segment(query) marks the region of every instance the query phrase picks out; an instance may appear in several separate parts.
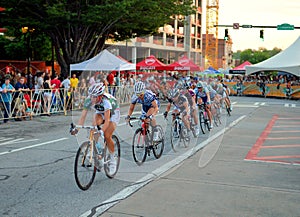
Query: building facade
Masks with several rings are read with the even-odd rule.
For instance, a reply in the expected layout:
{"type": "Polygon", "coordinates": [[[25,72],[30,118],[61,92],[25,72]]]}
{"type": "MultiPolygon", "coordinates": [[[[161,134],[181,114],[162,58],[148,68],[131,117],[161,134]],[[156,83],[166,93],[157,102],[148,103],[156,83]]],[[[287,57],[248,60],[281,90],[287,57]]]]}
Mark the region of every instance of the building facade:
{"type": "Polygon", "coordinates": [[[201,35],[202,27],[202,0],[194,0],[194,5],[197,9],[196,13],[189,16],[174,16],[171,22],[160,28],[157,34],[147,37],[139,37],[121,42],[108,41],[106,45],[110,51],[116,55],[120,55],[127,60],[136,63],[151,55],[153,55],[165,64],[169,64],[177,61],[180,57],[185,55],[198,65],[202,67],[202,33],[201,35]]]}
{"type": "MultiPolygon", "coordinates": [[[[218,39],[218,50],[217,69],[216,67],[217,70],[221,68],[225,70],[232,68],[234,65],[233,61],[233,57],[232,44],[233,44],[232,40],[229,35],[228,40],[222,39],[218,39]]],[[[202,56],[203,54],[202,60],[203,60],[202,64],[205,65],[205,49],[206,45],[205,42],[206,36],[204,33],[202,36],[203,45],[202,43],[202,51],[203,49],[202,56]]],[[[211,39],[211,40],[215,40],[214,35],[210,34],[207,36],[212,38],[211,39]]]]}

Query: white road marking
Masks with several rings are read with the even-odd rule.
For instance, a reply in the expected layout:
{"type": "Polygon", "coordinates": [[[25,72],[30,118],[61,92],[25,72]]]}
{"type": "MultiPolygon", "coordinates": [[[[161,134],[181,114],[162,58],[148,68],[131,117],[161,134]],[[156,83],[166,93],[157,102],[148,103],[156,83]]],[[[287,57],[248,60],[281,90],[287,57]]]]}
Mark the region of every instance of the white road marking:
{"type": "Polygon", "coordinates": [[[40,143],[33,145],[20,148],[7,151],[3,152],[0,153],[0,157],[2,155],[4,155],[12,153],[17,152],[28,149],[41,146],[48,144],[49,144],[61,141],[68,139],[69,138],[62,138],[54,140],[41,143],[40,143]]]}

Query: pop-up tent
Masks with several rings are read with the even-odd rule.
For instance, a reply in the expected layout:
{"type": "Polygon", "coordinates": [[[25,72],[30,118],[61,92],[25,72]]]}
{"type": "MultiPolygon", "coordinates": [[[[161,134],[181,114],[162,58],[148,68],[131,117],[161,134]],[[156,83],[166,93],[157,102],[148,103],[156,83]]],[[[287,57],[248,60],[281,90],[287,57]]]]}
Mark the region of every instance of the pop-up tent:
{"type": "Polygon", "coordinates": [[[240,65],[235,67],[235,68],[229,70],[229,74],[245,74],[246,70],[246,68],[244,67],[251,65],[253,65],[248,61],[243,62],[245,63],[240,64],[240,65]]]}
{"type": "Polygon", "coordinates": [[[298,38],[294,43],[284,50],[272,57],[264,61],[250,66],[246,66],[246,75],[261,71],[282,71],[290,73],[297,76],[300,76],[300,37],[298,37],[298,38]]]}
{"type": "Polygon", "coordinates": [[[136,69],[139,70],[165,70],[166,65],[157,59],[155,56],[151,55],[145,59],[136,64],[136,69]]]}
{"type": "Polygon", "coordinates": [[[135,64],[131,63],[128,62],[114,55],[107,50],[103,50],[98,54],[94,57],[90,59],[80,63],[70,65],[70,71],[120,71],[131,70],[135,70],[136,66],[135,64]]]}
{"type": "Polygon", "coordinates": [[[193,62],[193,61],[189,59],[185,56],[182,56],[178,61],[166,66],[167,69],[165,70],[174,71],[199,71],[202,69],[197,65],[193,62]]]}
{"type": "Polygon", "coordinates": [[[220,72],[212,67],[210,65],[210,67],[202,73],[206,74],[220,74],[220,72]]]}

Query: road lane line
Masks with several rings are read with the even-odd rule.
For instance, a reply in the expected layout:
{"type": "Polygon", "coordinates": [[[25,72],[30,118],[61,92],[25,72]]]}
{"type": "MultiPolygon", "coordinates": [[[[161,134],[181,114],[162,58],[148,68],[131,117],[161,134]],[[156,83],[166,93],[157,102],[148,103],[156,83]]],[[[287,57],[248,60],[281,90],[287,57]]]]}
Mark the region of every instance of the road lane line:
{"type": "Polygon", "coordinates": [[[10,137],[8,138],[6,138],[2,137],[1,139],[0,137],[0,141],[5,141],[10,139],[14,139],[10,137]]]}
{"type": "Polygon", "coordinates": [[[23,139],[24,138],[19,138],[17,139],[12,140],[2,143],[0,143],[0,146],[9,144],[17,142],[23,139]]]}
{"type": "Polygon", "coordinates": [[[285,144],[283,145],[267,145],[267,146],[265,145],[260,148],[265,149],[272,148],[270,149],[277,148],[291,148],[300,147],[300,144],[285,144]]]}
{"type": "Polygon", "coordinates": [[[7,151],[3,152],[0,153],[0,157],[2,155],[4,155],[12,153],[17,152],[28,149],[37,147],[42,146],[44,145],[53,143],[61,141],[68,139],[69,138],[62,138],[54,140],[41,143],[40,143],[33,145],[20,148],[7,151]]]}
{"type": "Polygon", "coordinates": [[[96,207],[80,215],[80,217],[87,217],[98,216],[102,214],[120,201],[128,197],[138,190],[140,189],[149,183],[172,168],[178,165],[186,159],[193,155],[198,151],[215,139],[223,134],[228,130],[237,124],[247,116],[243,115],[231,123],[226,127],[210,137],[206,140],[200,143],[174,159],[170,161],[148,174],[137,181],[130,186],[125,188],[118,193],[114,195],[110,198],[106,200],[96,207]]]}

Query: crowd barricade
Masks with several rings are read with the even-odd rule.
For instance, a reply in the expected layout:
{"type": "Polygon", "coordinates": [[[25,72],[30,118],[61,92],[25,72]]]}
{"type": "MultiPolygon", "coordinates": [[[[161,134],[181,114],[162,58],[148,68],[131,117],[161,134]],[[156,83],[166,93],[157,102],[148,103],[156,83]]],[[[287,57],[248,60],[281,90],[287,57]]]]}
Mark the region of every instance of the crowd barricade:
{"type": "MultiPolygon", "coordinates": [[[[16,121],[26,119],[31,119],[35,116],[48,115],[60,113],[66,115],[69,111],[74,110],[78,110],[83,109],[84,101],[88,95],[88,88],[84,88],[66,89],[62,88],[57,90],[43,89],[38,91],[34,90],[24,92],[16,91],[12,93],[12,100],[10,103],[10,112],[3,103],[2,95],[0,92],[0,121],[4,121],[4,113],[7,112],[8,114],[8,119],[15,119],[16,121]]],[[[129,86],[114,86],[110,91],[117,99],[120,104],[125,104],[130,102],[133,91],[133,87],[129,86]]]]}
{"type": "MultiPolygon", "coordinates": [[[[274,97],[285,98],[296,99],[300,99],[300,87],[299,85],[295,86],[291,86],[291,90],[286,87],[286,84],[272,83],[265,84],[264,86],[256,82],[243,82],[241,89],[242,93],[242,95],[249,96],[257,96],[274,97]]],[[[224,82],[230,89],[230,94],[233,95],[237,95],[237,82],[224,82]]]]}

